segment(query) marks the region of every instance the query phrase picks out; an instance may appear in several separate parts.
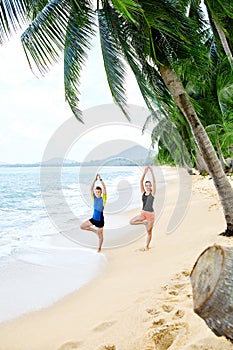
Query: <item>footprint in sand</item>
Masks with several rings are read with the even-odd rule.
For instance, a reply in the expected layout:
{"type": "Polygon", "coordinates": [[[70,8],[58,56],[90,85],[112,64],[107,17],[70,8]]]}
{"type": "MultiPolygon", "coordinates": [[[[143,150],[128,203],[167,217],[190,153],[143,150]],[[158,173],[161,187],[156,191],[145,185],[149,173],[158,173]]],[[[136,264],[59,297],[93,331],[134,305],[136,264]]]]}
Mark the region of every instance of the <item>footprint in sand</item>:
{"type": "Polygon", "coordinates": [[[185,270],[181,271],[182,272],[176,274],[174,279],[175,279],[179,280],[183,278],[190,277],[190,272],[188,270],[185,270]]]}
{"type": "Polygon", "coordinates": [[[104,322],[100,324],[93,328],[93,330],[99,332],[99,331],[103,331],[108,328],[110,327],[115,323],[117,322],[115,321],[107,321],[105,322],[104,322]]]}
{"type": "Polygon", "coordinates": [[[184,322],[176,322],[185,316],[185,310],[178,308],[176,303],[184,302],[189,292],[190,283],[189,280],[189,271],[182,271],[174,276],[171,284],[164,285],[162,288],[163,292],[163,297],[159,300],[163,302],[160,304],[159,311],[154,308],[146,309],[147,312],[153,317],[158,318],[153,320],[152,325],[149,327],[146,342],[146,346],[145,350],[165,350],[170,349],[171,346],[174,346],[178,349],[183,342],[188,331],[188,323],[184,322]]]}
{"type": "MultiPolygon", "coordinates": [[[[190,298],[192,295],[192,293],[189,293],[189,289],[191,292],[191,287],[189,279],[190,273],[187,271],[183,271],[180,273],[176,274],[176,276],[173,280],[173,282],[169,291],[168,289],[168,294],[175,297],[177,296],[181,297],[177,301],[182,302],[184,302],[186,297],[190,298]]],[[[181,310],[177,309],[173,317],[173,319],[177,319],[183,317],[185,313],[184,310],[181,310]]],[[[167,299],[167,301],[173,301],[168,299],[167,299]]]]}
{"type": "Polygon", "coordinates": [[[165,291],[168,290],[169,287],[167,286],[169,285],[165,285],[160,288],[165,291]]]}
{"type": "Polygon", "coordinates": [[[58,350],[74,350],[78,349],[79,345],[81,345],[81,342],[76,342],[71,341],[64,343],[60,348],[59,346],[58,350]]]}
{"type": "Polygon", "coordinates": [[[178,319],[182,318],[185,314],[184,310],[180,310],[180,309],[176,311],[173,317],[173,319],[178,319]]]}
{"type": "Polygon", "coordinates": [[[174,307],[170,305],[165,304],[161,306],[164,311],[168,313],[170,313],[174,308],[174,307]]]}
{"type": "Polygon", "coordinates": [[[165,324],[166,320],[165,322],[165,319],[161,318],[162,319],[154,320],[152,323],[152,328],[156,326],[160,326],[165,324]]]}
{"type": "MultiPolygon", "coordinates": [[[[189,290],[191,287],[189,279],[190,273],[187,271],[183,271],[180,273],[176,274],[174,278],[171,280],[173,281],[171,285],[169,286],[167,286],[166,290],[170,296],[180,296],[183,298],[185,293],[187,293],[186,296],[188,296],[189,292],[189,290]]],[[[167,301],[171,301],[173,300],[168,300],[167,298],[167,301]]],[[[164,288],[161,289],[165,290],[164,288]]]]}
{"type": "Polygon", "coordinates": [[[182,275],[186,277],[190,277],[190,271],[186,270],[185,270],[181,272],[181,276],[182,275]]]}
{"type": "Polygon", "coordinates": [[[114,345],[104,345],[100,347],[99,346],[98,350],[116,350],[116,346],[114,345]]]}
{"type": "Polygon", "coordinates": [[[147,308],[146,311],[148,313],[151,315],[155,316],[159,314],[159,311],[157,309],[151,308],[147,308]]]}
{"type": "Polygon", "coordinates": [[[178,296],[179,294],[180,293],[176,290],[170,290],[168,293],[171,295],[178,296]]]}
{"type": "Polygon", "coordinates": [[[173,287],[176,289],[182,290],[183,289],[187,286],[186,285],[185,283],[175,283],[177,284],[173,284],[173,287]]]}
{"type": "Polygon", "coordinates": [[[150,335],[150,344],[155,346],[156,350],[165,350],[169,349],[172,345],[178,342],[180,337],[184,336],[184,334],[186,334],[188,330],[188,325],[185,323],[176,323],[174,324],[167,324],[155,329],[154,330],[150,335]]]}

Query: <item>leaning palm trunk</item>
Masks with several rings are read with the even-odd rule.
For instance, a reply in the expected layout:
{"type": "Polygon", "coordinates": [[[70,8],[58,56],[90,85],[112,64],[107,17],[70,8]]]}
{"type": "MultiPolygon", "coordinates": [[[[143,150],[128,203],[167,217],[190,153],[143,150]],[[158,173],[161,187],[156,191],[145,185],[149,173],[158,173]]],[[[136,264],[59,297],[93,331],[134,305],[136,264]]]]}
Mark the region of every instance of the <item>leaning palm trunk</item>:
{"type": "Polygon", "coordinates": [[[223,234],[227,236],[233,236],[233,190],[229,181],[225,173],[224,172],[219,160],[206,132],[199,119],[185,91],[183,86],[175,72],[168,67],[160,67],[160,73],[165,83],[178,106],[181,110],[189,124],[197,144],[202,154],[208,168],[209,172],[212,177],[222,205],[227,225],[227,229],[223,234]]]}
{"type": "Polygon", "coordinates": [[[227,41],[226,36],[223,30],[222,29],[215,20],[214,18],[213,20],[214,24],[218,33],[220,39],[224,50],[227,57],[230,63],[232,68],[233,68],[233,57],[229,46],[227,41]]]}

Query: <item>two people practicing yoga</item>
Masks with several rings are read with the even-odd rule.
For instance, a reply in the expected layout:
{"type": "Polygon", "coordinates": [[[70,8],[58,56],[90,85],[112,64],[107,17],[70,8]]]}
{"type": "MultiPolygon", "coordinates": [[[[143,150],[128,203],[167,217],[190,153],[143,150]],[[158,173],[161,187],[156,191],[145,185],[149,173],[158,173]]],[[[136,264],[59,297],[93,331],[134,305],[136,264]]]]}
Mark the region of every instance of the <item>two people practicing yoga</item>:
{"type": "MultiPolygon", "coordinates": [[[[132,218],[129,223],[132,225],[137,225],[141,224],[145,226],[147,233],[146,243],[145,250],[149,250],[149,246],[151,241],[152,235],[152,231],[154,223],[154,209],[153,207],[156,190],[156,183],[154,174],[151,166],[147,166],[144,171],[142,176],[140,180],[140,187],[142,195],[142,209],[140,214],[132,218]],[[146,174],[150,172],[152,181],[145,180],[146,174]]],[[[82,223],[80,227],[81,229],[91,231],[97,234],[99,239],[98,252],[101,252],[103,241],[104,215],[103,213],[107,198],[106,186],[103,180],[98,173],[96,176],[91,186],[91,197],[92,195],[94,209],[92,218],[82,223]],[[102,186],[103,187],[97,186],[95,188],[95,182],[99,180],[102,186]]]]}

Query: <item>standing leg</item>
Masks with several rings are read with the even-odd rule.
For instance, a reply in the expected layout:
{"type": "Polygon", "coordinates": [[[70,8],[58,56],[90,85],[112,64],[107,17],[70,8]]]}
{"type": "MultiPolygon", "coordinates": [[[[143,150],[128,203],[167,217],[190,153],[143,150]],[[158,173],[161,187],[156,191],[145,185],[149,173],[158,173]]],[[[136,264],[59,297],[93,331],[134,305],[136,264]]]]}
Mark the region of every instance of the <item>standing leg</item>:
{"type": "Polygon", "coordinates": [[[148,222],[146,226],[147,233],[146,244],[145,250],[149,250],[149,246],[152,238],[152,231],[154,223],[155,222],[148,222]]]}
{"type": "Polygon", "coordinates": [[[99,243],[98,252],[102,252],[101,251],[103,240],[103,228],[98,228],[97,233],[97,234],[99,238],[99,243]]]}

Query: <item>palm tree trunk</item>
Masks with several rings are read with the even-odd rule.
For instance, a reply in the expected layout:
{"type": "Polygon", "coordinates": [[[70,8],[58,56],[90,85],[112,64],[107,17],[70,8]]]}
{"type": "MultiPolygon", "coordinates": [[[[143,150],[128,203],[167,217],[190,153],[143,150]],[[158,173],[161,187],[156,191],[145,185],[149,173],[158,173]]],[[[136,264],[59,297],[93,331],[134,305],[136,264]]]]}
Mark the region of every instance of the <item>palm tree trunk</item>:
{"type": "Polygon", "coordinates": [[[206,132],[197,115],[195,110],[190,101],[188,96],[185,91],[183,86],[175,72],[168,67],[164,67],[160,66],[160,73],[166,85],[178,106],[181,110],[189,124],[197,144],[202,154],[208,168],[209,172],[212,177],[221,202],[223,209],[227,225],[227,229],[222,235],[233,236],[233,189],[225,173],[224,172],[219,160],[206,132]]]}
{"type": "Polygon", "coordinates": [[[233,68],[233,57],[229,46],[224,32],[222,29],[215,20],[216,19],[212,18],[213,21],[217,31],[222,44],[223,48],[228,59],[232,68],[233,68]]]}

